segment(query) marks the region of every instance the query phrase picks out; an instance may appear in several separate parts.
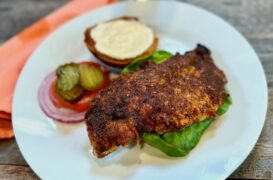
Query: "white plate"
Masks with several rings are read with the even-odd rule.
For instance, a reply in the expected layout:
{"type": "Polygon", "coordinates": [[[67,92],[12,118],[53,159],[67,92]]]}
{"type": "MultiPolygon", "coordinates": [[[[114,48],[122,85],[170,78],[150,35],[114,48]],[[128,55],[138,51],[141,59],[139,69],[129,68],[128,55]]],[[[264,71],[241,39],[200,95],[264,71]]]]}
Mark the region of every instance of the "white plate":
{"type": "Polygon", "coordinates": [[[245,39],[233,28],[220,18],[206,11],[188,4],[164,1],[143,3],[131,2],[124,2],[101,8],[83,15],[69,22],[50,35],[33,54],[24,68],[17,85],[13,103],[13,126],[17,142],[22,153],[33,170],[43,179],[101,179],[110,178],[119,179],[123,178],[136,179],[164,179],[176,177],[182,179],[224,179],[234,171],[245,159],[255,144],[263,127],[267,108],[267,88],[264,73],[258,57],[245,39]],[[87,135],[85,124],[70,125],[58,123],[45,116],[38,105],[37,92],[40,84],[45,76],[61,64],[76,60],[96,59],[88,51],[83,42],[83,33],[85,28],[106,20],[125,15],[130,15],[139,17],[141,21],[152,27],[160,38],[159,48],[173,52],[179,51],[183,53],[194,48],[198,42],[206,45],[211,51],[215,62],[226,74],[229,82],[228,87],[233,99],[233,104],[227,114],[213,123],[205,133],[197,147],[185,158],[169,158],[157,150],[146,145],[142,150],[139,146],[128,148],[124,148],[106,158],[99,160],[93,157],[89,152],[91,148],[87,135]]]}

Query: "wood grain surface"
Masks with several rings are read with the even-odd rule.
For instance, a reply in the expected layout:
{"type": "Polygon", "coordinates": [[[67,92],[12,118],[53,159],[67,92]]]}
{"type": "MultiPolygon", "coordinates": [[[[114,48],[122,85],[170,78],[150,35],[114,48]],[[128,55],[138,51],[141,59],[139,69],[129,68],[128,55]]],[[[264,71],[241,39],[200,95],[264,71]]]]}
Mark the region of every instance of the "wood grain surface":
{"type": "MultiPolygon", "coordinates": [[[[208,10],[218,15],[230,23],[244,35],[255,49],[263,65],[266,74],[269,91],[269,104],[266,121],[264,128],[257,144],[251,153],[245,161],[230,177],[232,178],[255,179],[273,179],[273,93],[273,0],[186,0],[182,1],[190,3],[208,10]]],[[[0,44],[2,43],[34,22],[69,1],[66,0],[0,0],[0,44]]],[[[29,167],[22,156],[14,139],[10,140],[0,141],[0,179],[39,179],[29,167]]]]}

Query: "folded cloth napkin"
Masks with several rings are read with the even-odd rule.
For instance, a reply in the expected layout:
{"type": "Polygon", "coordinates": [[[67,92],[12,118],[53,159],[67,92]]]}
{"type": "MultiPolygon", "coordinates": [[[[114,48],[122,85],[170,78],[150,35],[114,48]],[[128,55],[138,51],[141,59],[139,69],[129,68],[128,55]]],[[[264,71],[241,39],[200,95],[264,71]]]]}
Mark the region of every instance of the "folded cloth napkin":
{"type": "Polygon", "coordinates": [[[47,36],[47,35],[53,31],[61,25],[71,19],[83,13],[102,6],[115,2],[117,0],[73,0],[57,10],[32,25],[0,46],[0,85],[1,89],[0,94],[0,139],[13,137],[11,122],[11,115],[12,99],[16,82],[21,70],[29,56],[35,49],[47,36]]]}
{"type": "Polygon", "coordinates": [[[8,139],[13,137],[14,136],[12,128],[12,125],[10,120],[0,118],[0,139],[8,139]]]}

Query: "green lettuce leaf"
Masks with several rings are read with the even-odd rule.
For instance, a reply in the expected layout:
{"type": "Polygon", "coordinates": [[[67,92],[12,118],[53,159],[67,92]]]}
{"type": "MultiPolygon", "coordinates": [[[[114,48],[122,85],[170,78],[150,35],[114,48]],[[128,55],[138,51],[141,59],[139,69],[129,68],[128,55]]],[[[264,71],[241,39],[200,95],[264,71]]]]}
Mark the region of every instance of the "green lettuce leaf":
{"type": "MultiPolygon", "coordinates": [[[[142,137],[143,137],[143,141],[152,146],[160,150],[169,156],[179,157],[187,155],[198,143],[201,137],[204,132],[209,126],[212,123],[213,119],[207,119],[202,121],[201,121],[179,131],[175,131],[164,133],[166,134],[161,135],[154,133],[144,133],[142,137]]],[[[224,114],[232,103],[230,95],[228,95],[224,102],[219,108],[216,113],[220,115],[224,114]]]]}
{"type": "Polygon", "coordinates": [[[188,127],[183,129],[184,130],[170,132],[166,133],[161,136],[155,133],[145,133],[143,134],[143,138],[144,142],[145,142],[156,148],[160,150],[169,156],[178,157],[184,156],[188,154],[198,143],[204,131],[206,130],[213,120],[211,119],[206,119],[206,120],[196,123],[188,127]]]}
{"type": "Polygon", "coordinates": [[[222,104],[218,109],[216,112],[217,115],[222,115],[227,112],[229,108],[232,103],[232,100],[230,95],[228,94],[227,98],[225,100],[222,104]]]}
{"type": "Polygon", "coordinates": [[[165,61],[172,56],[173,56],[172,54],[166,51],[160,50],[161,51],[157,51],[149,55],[142,58],[139,58],[135,60],[124,68],[121,73],[121,74],[125,74],[126,73],[135,71],[139,69],[141,63],[148,61],[152,61],[156,63],[157,64],[159,64],[165,61]]]}

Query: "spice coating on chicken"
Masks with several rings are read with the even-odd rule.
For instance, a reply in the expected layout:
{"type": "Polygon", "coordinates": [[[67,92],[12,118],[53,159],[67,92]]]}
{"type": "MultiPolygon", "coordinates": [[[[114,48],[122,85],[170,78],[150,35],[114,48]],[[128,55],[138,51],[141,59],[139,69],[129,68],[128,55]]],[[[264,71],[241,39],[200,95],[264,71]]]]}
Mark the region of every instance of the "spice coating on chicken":
{"type": "Polygon", "coordinates": [[[90,108],[85,117],[87,126],[88,134],[94,150],[94,154],[100,158],[105,156],[115,150],[119,146],[125,146],[134,141],[139,142],[142,133],[147,132],[154,132],[161,134],[171,131],[179,130],[192,124],[210,118],[214,118],[219,107],[224,101],[227,95],[224,87],[227,81],[223,72],[216,67],[210,55],[210,51],[204,46],[199,45],[192,51],[188,52],[184,55],[177,54],[166,61],[157,65],[151,62],[142,64],[140,70],[122,75],[106,88],[96,95],[92,101],[90,108]]]}

